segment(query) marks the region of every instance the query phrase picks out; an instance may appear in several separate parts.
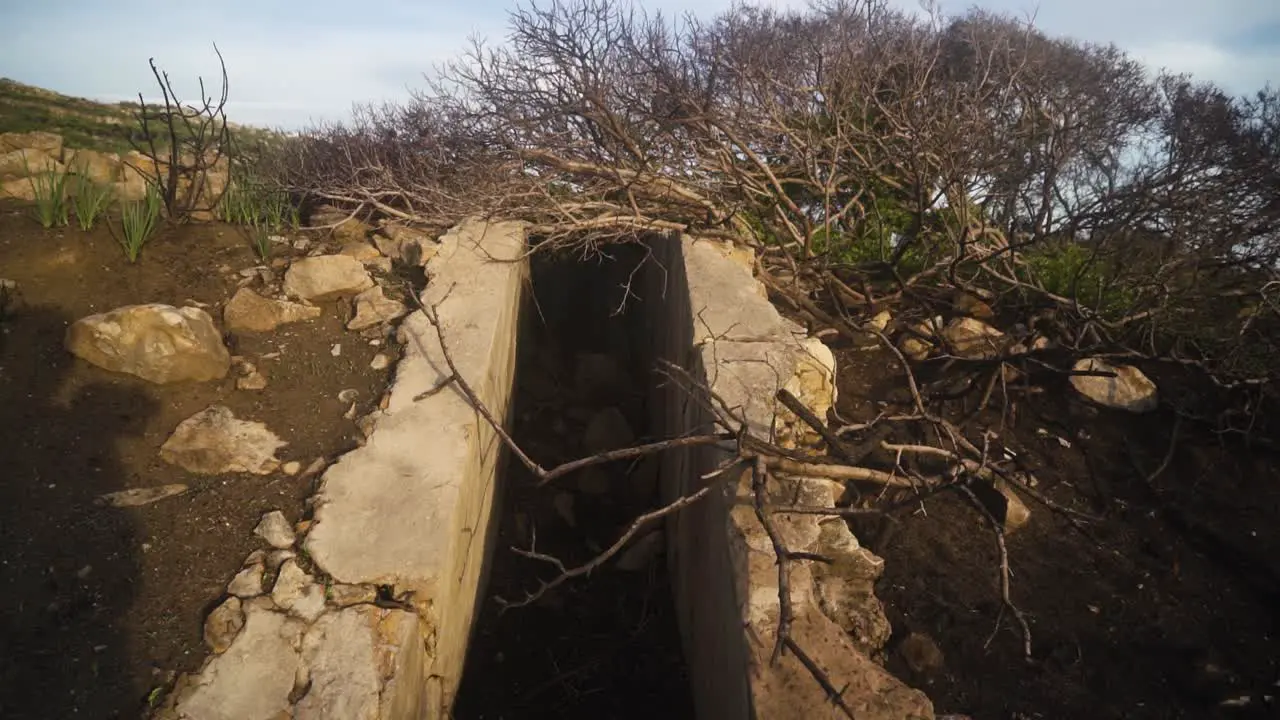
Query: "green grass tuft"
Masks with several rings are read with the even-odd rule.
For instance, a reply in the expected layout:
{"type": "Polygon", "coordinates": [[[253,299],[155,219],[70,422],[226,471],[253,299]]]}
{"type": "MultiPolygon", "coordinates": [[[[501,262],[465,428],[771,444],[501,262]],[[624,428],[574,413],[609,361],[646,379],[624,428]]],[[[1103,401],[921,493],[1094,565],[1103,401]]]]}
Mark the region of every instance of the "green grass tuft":
{"type": "Polygon", "coordinates": [[[158,227],[162,202],[159,191],[154,184],[148,183],[147,193],[142,200],[125,203],[122,207],[122,236],[118,238],[127,259],[132,263],[137,261],[143,246],[158,227]]]}
{"type": "Polygon", "coordinates": [[[61,227],[69,223],[69,210],[66,193],[68,175],[65,170],[59,170],[48,167],[42,171],[33,173],[24,156],[23,160],[25,172],[31,185],[34,197],[36,218],[44,228],[61,227]]]}
{"type": "Polygon", "coordinates": [[[98,183],[85,175],[77,175],[74,189],[73,202],[78,224],[82,230],[87,231],[92,229],[97,219],[105,210],[113,198],[113,188],[109,185],[98,183]]]}

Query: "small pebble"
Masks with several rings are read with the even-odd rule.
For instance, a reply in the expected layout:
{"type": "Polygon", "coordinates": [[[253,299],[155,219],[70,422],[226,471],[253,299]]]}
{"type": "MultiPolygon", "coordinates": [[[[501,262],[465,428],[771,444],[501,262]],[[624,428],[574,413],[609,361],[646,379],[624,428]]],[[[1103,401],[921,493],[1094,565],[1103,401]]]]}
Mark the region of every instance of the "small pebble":
{"type": "Polygon", "coordinates": [[[297,461],[289,461],[282,464],[281,469],[286,475],[293,476],[298,474],[302,468],[301,463],[297,461]]]}
{"type": "Polygon", "coordinates": [[[331,351],[331,356],[337,357],[341,355],[341,343],[337,343],[332,346],[331,351]]]}
{"type": "Polygon", "coordinates": [[[389,358],[385,354],[379,353],[372,358],[370,365],[371,369],[376,370],[382,370],[388,367],[390,362],[389,358]]]}

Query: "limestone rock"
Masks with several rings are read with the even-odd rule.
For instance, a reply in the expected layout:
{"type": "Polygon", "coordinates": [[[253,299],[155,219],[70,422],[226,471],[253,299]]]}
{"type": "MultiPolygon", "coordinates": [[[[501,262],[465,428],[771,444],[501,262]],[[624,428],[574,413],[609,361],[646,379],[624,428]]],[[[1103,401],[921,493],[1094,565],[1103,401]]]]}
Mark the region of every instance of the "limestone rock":
{"type": "Polygon", "coordinates": [[[1023,526],[1029,521],[1031,513],[1029,509],[1013,489],[1006,484],[1004,480],[996,479],[995,483],[989,482],[974,483],[971,488],[977,498],[996,520],[1001,523],[1006,535],[1010,534],[1023,526]]]}
{"type": "Polygon", "coordinates": [[[95,499],[95,504],[116,507],[138,507],[147,505],[169,497],[176,496],[184,493],[188,490],[188,486],[184,484],[167,484],[162,486],[145,488],[135,488],[104,494],[95,499]]]}
{"type": "Polygon", "coordinates": [[[929,674],[941,669],[944,664],[944,655],[933,639],[925,633],[913,632],[904,637],[898,647],[897,651],[911,671],[918,674],[929,674]]]}
{"type": "Polygon", "coordinates": [[[144,304],[121,307],[106,313],[88,316],[72,324],[66,332],[64,342],[69,351],[88,362],[111,371],[132,374],[155,383],[214,380],[224,378],[230,367],[230,356],[212,319],[204,310],[193,307],[177,308],[162,304],[144,304]]]}
{"type": "Polygon", "coordinates": [[[881,310],[869,319],[866,324],[870,327],[881,332],[884,332],[892,320],[892,314],[887,310],[881,310]]]}
{"type": "Polygon", "coordinates": [[[9,180],[0,180],[0,199],[13,199],[26,202],[33,202],[35,198],[34,188],[28,178],[20,178],[9,180]]]}
{"type": "Polygon", "coordinates": [[[368,236],[372,228],[363,222],[353,217],[344,220],[333,228],[332,232],[334,237],[341,242],[363,242],[368,236]]]}
{"type": "Polygon", "coordinates": [[[236,380],[236,389],[253,391],[265,389],[267,385],[267,380],[265,376],[253,366],[249,366],[248,371],[236,380]]]}
{"type": "Polygon", "coordinates": [[[23,179],[49,171],[60,173],[65,171],[65,166],[53,157],[38,149],[27,148],[10,151],[0,155],[0,180],[6,180],[23,179]]]}
{"type": "Polygon", "coordinates": [[[291,265],[285,276],[284,290],[287,295],[311,301],[323,301],[343,296],[356,295],[373,286],[373,281],[361,263],[348,255],[321,255],[298,260],[291,265]]]}
{"type": "Polygon", "coordinates": [[[362,240],[344,243],[340,249],[339,254],[351,257],[362,263],[370,262],[380,257],[379,249],[362,240]]]}
{"type": "Polygon", "coordinates": [[[917,362],[926,359],[933,348],[937,339],[935,328],[941,326],[941,318],[936,318],[933,322],[927,321],[920,321],[910,326],[909,331],[904,332],[898,342],[898,348],[908,360],[917,362]]]}
{"type": "Polygon", "coordinates": [[[227,590],[231,595],[242,598],[251,598],[262,594],[264,590],[263,577],[265,568],[263,562],[259,560],[248,564],[239,571],[228,585],[227,590]]]}
{"type": "Polygon", "coordinates": [[[292,547],[296,539],[292,526],[282,512],[276,510],[264,514],[253,532],[263,539],[272,547],[278,549],[287,549],[292,547]]]}
{"type": "Polygon", "coordinates": [[[21,295],[19,291],[17,282],[10,279],[0,278],[0,321],[22,307],[21,295]]]}
{"type": "Polygon", "coordinates": [[[390,363],[389,357],[383,353],[377,353],[372,359],[370,363],[370,368],[374,370],[382,370],[387,368],[390,363]]]}
{"type": "Polygon", "coordinates": [[[213,474],[244,472],[261,475],[269,474],[278,468],[279,462],[275,456],[276,451],[287,444],[261,423],[236,419],[230,409],[223,406],[212,406],[181,422],[160,450],[161,459],[194,473],[213,474]]]}
{"type": "Polygon", "coordinates": [[[137,173],[123,172],[123,179],[112,183],[114,197],[121,201],[137,201],[146,197],[148,187],[146,179],[137,173]]]}
{"type": "Polygon", "coordinates": [[[882,604],[874,593],[875,584],[883,571],[885,561],[861,546],[844,521],[838,517],[820,523],[817,552],[833,561],[812,567],[818,602],[822,612],[846,632],[856,647],[869,654],[874,654],[884,647],[891,634],[891,629],[882,604]]]}
{"type": "Polygon", "coordinates": [[[301,471],[302,467],[301,462],[295,460],[283,463],[280,470],[285,474],[291,476],[295,476],[301,471]]]}
{"type": "Polygon", "coordinates": [[[950,350],[958,357],[969,359],[995,358],[1002,354],[1007,344],[1003,333],[980,320],[968,317],[959,317],[952,320],[942,331],[942,336],[950,350]]]}
{"type": "Polygon", "coordinates": [[[117,182],[120,178],[120,159],[118,155],[85,149],[66,149],[65,166],[69,171],[86,177],[96,183],[109,184],[117,182]]]}
{"type": "Polygon", "coordinates": [[[952,308],[953,312],[959,315],[986,321],[993,320],[994,312],[986,300],[963,290],[957,290],[953,297],[952,308]]]}
{"type": "Polygon", "coordinates": [[[1083,358],[1073,365],[1072,372],[1113,372],[1116,377],[1072,375],[1070,381],[1075,390],[1097,404],[1107,407],[1137,413],[1146,413],[1155,410],[1159,403],[1156,385],[1140,370],[1130,365],[1113,365],[1099,358],[1083,358]]]}
{"type": "Polygon", "coordinates": [[[386,297],[381,286],[375,285],[357,296],[354,301],[355,315],[346,325],[349,330],[356,331],[371,327],[394,320],[408,313],[408,309],[403,303],[386,297]]]}
{"type": "Polygon", "coordinates": [[[265,298],[248,288],[241,288],[225,306],[223,312],[224,322],[229,330],[238,331],[267,332],[275,329],[283,324],[317,318],[321,313],[320,308],[291,302],[265,298]]]}
{"type": "Polygon", "coordinates": [[[214,653],[222,653],[226,651],[244,627],[245,619],[240,599],[234,596],[227,599],[213,610],[207,617],[204,624],[203,637],[205,642],[214,653]]]}
{"type": "Polygon", "coordinates": [[[634,440],[634,432],[623,414],[617,407],[607,407],[595,413],[589,422],[584,433],[583,443],[585,451],[589,454],[594,454],[609,450],[619,449],[629,446],[634,440]]]}
{"type": "Polygon", "coordinates": [[[62,136],[56,133],[40,131],[16,132],[0,133],[0,153],[5,153],[16,150],[30,149],[42,152],[55,159],[60,159],[62,155],[64,142],[62,136]]]}
{"type": "Polygon", "coordinates": [[[391,259],[415,266],[424,266],[438,250],[439,244],[424,232],[396,223],[387,223],[373,239],[381,253],[391,259]]]}
{"type": "Polygon", "coordinates": [[[289,549],[276,549],[267,555],[266,560],[266,567],[269,572],[276,573],[285,562],[296,557],[296,553],[289,549]]]}
{"type": "Polygon", "coordinates": [[[285,561],[281,567],[271,593],[271,599],[279,606],[309,622],[313,621],[323,613],[325,608],[325,592],[323,587],[315,582],[308,573],[302,570],[293,558],[285,561]]]}
{"type": "Polygon", "coordinates": [[[176,717],[203,720],[276,720],[288,711],[300,660],[296,647],[301,643],[303,626],[284,615],[254,604],[245,604],[245,625],[225,652],[212,658],[192,684],[191,691],[179,699],[176,706],[176,717]]]}

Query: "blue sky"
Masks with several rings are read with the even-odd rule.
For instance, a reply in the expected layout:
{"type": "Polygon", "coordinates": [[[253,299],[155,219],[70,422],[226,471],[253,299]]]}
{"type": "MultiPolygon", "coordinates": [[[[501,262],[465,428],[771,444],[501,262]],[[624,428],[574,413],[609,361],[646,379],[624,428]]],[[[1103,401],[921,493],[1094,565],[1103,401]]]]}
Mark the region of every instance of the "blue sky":
{"type": "MultiPolygon", "coordinates": [[[[500,41],[514,0],[363,0],[224,0],[218,3],[142,0],[0,0],[0,26],[6,30],[0,49],[0,75],[72,95],[112,101],[134,98],[140,89],[148,100],[159,98],[146,61],[152,56],[170,74],[181,95],[192,96],[197,75],[216,82],[217,64],[212,45],[216,40],[226,59],[231,83],[229,114],[235,121],[294,129],[311,121],[343,119],[355,103],[406,98],[409,88],[423,87],[422,74],[461,51],[473,34],[500,41]]],[[[1249,93],[1269,82],[1280,85],[1280,0],[939,0],[944,13],[956,14],[973,5],[1025,16],[1034,12],[1038,26],[1051,34],[1117,44],[1152,66],[1187,72],[1218,82],[1234,93],[1249,93]]],[[[728,6],[731,0],[640,0],[644,8],[708,16],[728,6]]],[[[917,0],[890,0],[904,9],[917,9],[917,0]]],[[[803,6],[805,0],[769,0],[774,4],[803,6]]]]}

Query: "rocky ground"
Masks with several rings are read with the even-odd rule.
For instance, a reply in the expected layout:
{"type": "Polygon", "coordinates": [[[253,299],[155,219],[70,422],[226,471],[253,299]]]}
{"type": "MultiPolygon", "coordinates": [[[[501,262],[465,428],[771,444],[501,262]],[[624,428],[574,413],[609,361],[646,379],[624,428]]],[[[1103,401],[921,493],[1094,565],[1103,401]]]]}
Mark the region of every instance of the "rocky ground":
{"type": "Polygon", "coordinates": [[[264,541],[252,533],[270,511],[284,530],[307,517],[303,502],[326,463],[363,441],[359,420],[376,407],[398,353],[391,328],[415,279],[403,263],[402,243],[380,236],[380,250],[365,239],[368,228],[346,226],[333,235],[293,233],[275,240],[266,263],[255,255],[248,240],[234,227],[211,223],[163,229],[145,248],[138,264],[127,263],[109,228],[44,230],[18,205],[0,206],[0,429],[7,441],[0,452],[4,481],[0,486],[0,579],[8,596],[0,615],[0,715],[9,718],[137,717],[153,693],[180,672],[194,670],[207,654],[205,617],[250,553],[264,541]]]}

